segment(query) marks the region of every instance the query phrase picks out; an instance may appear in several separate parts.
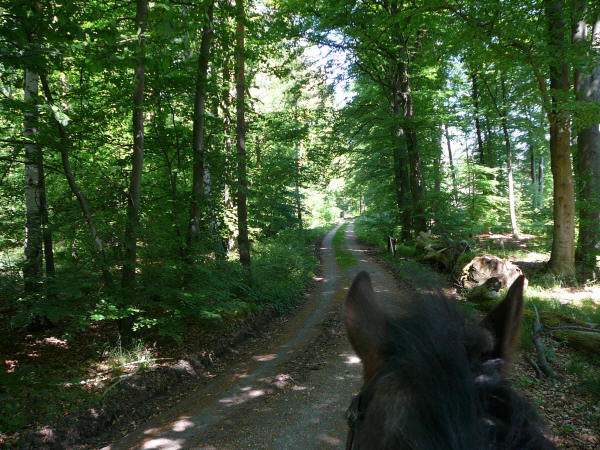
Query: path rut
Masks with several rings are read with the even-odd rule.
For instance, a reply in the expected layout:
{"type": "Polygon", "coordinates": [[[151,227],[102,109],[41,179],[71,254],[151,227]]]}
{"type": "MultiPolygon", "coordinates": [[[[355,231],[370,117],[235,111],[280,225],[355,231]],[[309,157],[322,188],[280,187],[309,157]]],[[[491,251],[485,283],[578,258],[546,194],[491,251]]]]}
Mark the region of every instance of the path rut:
{"type": "Polygon", "coordinates": [[[343,327],[342,308],[346,293],[353,277],[360,270],[367,270],[372,278],[374,288],[383,307],[388,309],[399,295],[399,285],[395,278],[368,255],[365,249],[356,242],[352,221],[346,230],[345,245],[357,260],[356,266],[343,270],[336,265],[332,243],[333,236],[339,227],[329,232],[323,241],[321,252],[321,275],[306,305],[274,335],[268,346],[252,354],[170,409],[161,413],[120,440],[104,448],[108,450],[137,449],[312,449],[344,448],[346,429],[344,414],[352,396],[361,388],[361,367],[358,359],[347,342],[343,327]]]}

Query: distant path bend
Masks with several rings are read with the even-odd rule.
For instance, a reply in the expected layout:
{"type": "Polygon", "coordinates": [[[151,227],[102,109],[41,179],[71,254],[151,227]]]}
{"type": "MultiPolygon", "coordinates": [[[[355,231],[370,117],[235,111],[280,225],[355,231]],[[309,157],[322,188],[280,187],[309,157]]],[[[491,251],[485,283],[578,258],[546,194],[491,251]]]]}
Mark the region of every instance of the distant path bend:
{"type": "Polygon", "coordinates": [[[339,226],[328,233],[323,241],[321,251],[321,276],[303,308],[270,338],[266,347],[250,349],[249,357],[240,359],[229,369],[170,409],[159,414],[120,440],[104,448],[108,450],[137,449],[308,449],[343,448],[346,434],[344,414],[352,395],[359,390],[361,383],[360,363],[347,342],[341,313],[344,299],[351,280],[358,271],[365,270],[370,273],[378,299],[384,306],[391,304],[399,294],[398,284],[394,277],[371,258],[355,239],[352,221],[346,231],[346,246],[356,259],[358,264],[344,271],[336,266],[332,245],[332,239],[339,226]]]}

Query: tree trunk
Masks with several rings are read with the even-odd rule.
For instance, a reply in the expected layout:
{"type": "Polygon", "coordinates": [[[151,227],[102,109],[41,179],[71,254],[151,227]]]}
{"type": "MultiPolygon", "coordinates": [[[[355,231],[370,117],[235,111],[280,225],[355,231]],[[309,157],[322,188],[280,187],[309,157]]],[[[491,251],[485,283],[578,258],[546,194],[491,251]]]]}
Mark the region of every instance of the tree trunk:
{"type": "MultiPolygon", "coordinates": [[[[594,120],[584,122],[582,127],[579,131],[577,139],[576,167],[578,186],[579,212],[579,233],[576,256],[578,266],[584,277],[589,278],[598,270],[596,258],[600,251],[600,126],[597,116],[594,120]]],[[[585,73],[583,68],[577,68],[575,75],[575,87],[578,101],[589,103],[600,103],[600,18],[596,17],[592,30],[591,48],[588,54],[593,63],[592,69],[589,73],[585,73]]],[[[577,25],[574,41],[586,45],[588,40],[587,31],[588,25],[581,19],[577,25]]],[[[581,16],[585,10],[581,8],[581,16]]]]}
{"type": "Polygon", "coordinates": [[[567,62],[567,51],[566,30],[563,14],[563,0],[545,0],[545,9],[549,37],[548,46],[550,61],[550,86],[552,94],[552,105],[548,115],[550,126],[550,140],[551,168],[553,176],[553,211],[554,221],[552,250],[549,265],[550,271],[557,275],[570,277],[575,274],[574,257],[574,217],[575,213],[574,194],[570,149],[570,130],[569,115],[564,105],[569,97],[569,66],[567,62]]]}
{"type": "Polygon", "coordinates": [[[538,208],[538,194],[537,196],[538,185],[536,167],[535,149],[532,141],[528,141],[528,146],[530,161],[530,176],[531,184],[530,182],[531,190],[531,201],[532,209],[535,210],[538,208]]]}
{"type": "Polygon", "coordinates": [[[124,239],[125,256],[122,273],[122,287],[130,288],[135,285],[135,271],[137,260],[137,244],[142,174],[144,155],[144,92],[145,70],[145,54],[144,33],[148,10],[147,0],[137,0],[135,22],[138,33],[138,49],[134,80],[133,113],[133,144],[132,167],[127,204],[127,214],[124,239]]]}
{"type": "MultiPolygon", "coordinates": [[[[406,139],[407,148],[409,163],[409,178],[412,203],[412,222],[414,231],[416,235],[427,230],[427,224],[425,207],[424,202],[424,182],[418,146],[417,134],[414,122],[414,114],[410,75],[407,56],[406,61],[398,64],[400,80],[400,100],[403,116],[403,126],[406,139]]],[[[408,49],[405,43],[403,50],[403,55],[408,55],[408,49]]]]}
{"type": "Polygon", "coordinates": [[[300,182],[301,166],[302,142],[301,140],[296,146],[295,151],[296,149],[295,185],[296,207],[297,217],[299,230],[303,228],[302,220],[302,205],[300,193],[300,189],[301,181],[300,182]]]}
{"type": "Polygon", "coordinates": [[[474,119],[476,132],[477,142],[479,154],[480,164],[483,165],[485,164],[485,154],[480,121],[479,114],[479,95],[478,82],[476,72],[471,71],[471,75],[472,91],[471,91],[474,110],[474,119]]]}
{"type": "MultiPolygon", "coordinates": [[[[71,143],[67,131],[62,123],[54,117],[60,141],[59,149],[64,173],[70,189],[77,199],[85,218],[98,255],[98,262],[103,276],[103,280],[106,287],[111,287],[113,283],[112,277],[109,271],[103,243],[99,235],[93,215],[87,198],[83,193],[76,182],[71,167],[69,157],[69,151],[71,148],[71,143]]],[[[42,74],[40,78],[47,103],[52,106],[54,103],[52,95],[46,75],[42,74]]]]}
{"type": "Polygon", "coordinates": [[[213,16],[214,2],[210,1],[207,8],[207,22],[202,31],[202,37],[198,59],[196,84],[194,105],[193,128],[193,176],[191,196],[191,210],[186,244],[187,246],[186,253],[189,257],[192,252],[192,247],[197,241],[200,229],[201,217],[201,210],[203,199],[205,168],[205,114],[207,86],[208,67],[211,43],[213,35],[213,16]]]}
{"type": "Polygon", "coordinates": [[[501,122],[505,143],[507,170],[508,187],[509,209],[511,228],[513,237],[518,238],[519,236],[519,230],[516,217],[516,204],[514,188],[514,184],[512,162],[512,150],[509,132],[508,129],[508,106],[505,80],[503,75],[501,75],[501,84],[503,103],[501,122]]]}
{"type": "Polygon", "coordinates": [[[434,144],[436,153],[435,152],[433,163],[434,192],[439,193],[441,189],[441,163],[443,151],[443,146],[442,142],[441,129],[439,125],[435,128],[435,132],[436,131],[434,144]]]}
{"type": "Polygon", "coordinates": [[[396,72],[392,84],[392,112],[395,119],[393,124],[392,135],[394,170],[394,181],[396,202],[400,216],[401,230],[401,238],[405,240],[410,239],[411,223],[411,218],[409,205],[407,199],[409,191],[408,158],[404,128],[401,126],[402,116],[402,109],[400,97],[399,76],[396,72]]]}
{"type": "Polygon", "coordinates": [[[230,168],[236,159],[233,153],[232,130],[232,118],[230,112],[231,105],[233,101],[230,88],[231,80],[231,73],[229,69],[229,60],[223,62],[223,85],[221,90],[222,104],[221,108],[223,119],[223,147],[225,163],[225,173],[223,191],[223,200],[224,220],[227,230],[224,244],[227,251],[231,251],[235,247],[237,240],[237,216],[232,184],[233,177],[230,172],[230,168]]]}
{"type": "Polygon", "coordinates": [[[245,126],[245,51],[244,45],[245,31],[245,19],[244,0],[235,0],[236,12],[236,20],[235,61],[236,95],[236,139],[238,179],[237,196],[238,242],[238,249],[241,264],[246,267],[250,266],[250,245],[248,236],[247,213],[247,189],[248,187],[246,169],[245,126]]]}
{"type": "Polygon", "coordinates": [[[44,257],[46,277],[55,277],[55,268],[53,246],[52,232],[50,227],[48,211],[48,205],[46,193],[46,178],[43,163],[39,163],[40,181],[40,191],[41,213],[42,211],[41,220],[44,249],[44,257]]]}
{"type": "Polygon", "coordinates": [[[538,193],[537,191],[538,197],[538,204],[541,209],[544,205],[545,199],[544,193],[545,195],[544,176],[544,157],[540,156],[538,160],[538,193]]]}
{"type": "Polygon", "coordinates": [[[24,129],[23,134],[27,142],[25,146],[24,187],[26,214],[23,275],[25,294],[31,294],[39,291],[42,275],[43,250],[42,221],[43,212],[42,207],[41,193],[42,185],[41,176],[42,154],[39,146],[33,142],[38,132],[37,127],[37,119],[36,100],[38,93],[38,75],[29,69],[25,69],[24,79],[24,101],[26,105],[26,110],[24,114],[24,129]]]}
{"type": "Polygon", "coordinates": [[[444,123],[444,132],[447,145],[448,156],[451,176],[452,180],[452,189],[453,187],[452,195],[456,203],[457,201],[457,195],[458,191],[457,189],[456,174],[453,161],[453,157],[450,138],[448,125],[444,123]]]}

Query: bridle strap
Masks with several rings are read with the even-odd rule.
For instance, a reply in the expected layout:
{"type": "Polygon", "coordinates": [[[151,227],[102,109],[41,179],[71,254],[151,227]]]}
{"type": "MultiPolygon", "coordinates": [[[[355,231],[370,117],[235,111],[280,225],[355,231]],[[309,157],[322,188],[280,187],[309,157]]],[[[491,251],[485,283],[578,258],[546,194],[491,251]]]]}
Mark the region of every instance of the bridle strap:
{"type": "Polygon", "coordinates": [[[360,428],[360,426],[364,418],[364,414],[374,394],[376,383],[382,378],[396,369],[396,365],[390,361],[376,372],[376,373],[366,385],[364,385],[359,394],[353,397],[345,415],[348,423],[349,429],[347,435],[346,446],[346,450],[358,449],[358,445],[355,445],[355,440],[360,428]]]}

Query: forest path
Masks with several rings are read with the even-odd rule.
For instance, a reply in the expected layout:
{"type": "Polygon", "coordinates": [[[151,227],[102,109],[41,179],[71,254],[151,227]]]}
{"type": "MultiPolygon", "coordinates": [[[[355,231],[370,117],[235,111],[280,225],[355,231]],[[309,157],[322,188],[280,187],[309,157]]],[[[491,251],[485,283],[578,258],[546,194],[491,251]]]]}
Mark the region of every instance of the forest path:
{"type": "Polygon", "coordinates": [[[353,394],[361,388],[361,366],[346,339],[342,313],[343,302],[352,279],[358,271],[365,270],[370,273],[378,299],[384,307],[389,306],[399,294],[400,287],[396,279],[378,263],[368,256],[365,249],[357,243],[351,222],[345,234],[345,244],[358,263],[346,270],[337,267],[332,239],[339,226],[328,233],[323,241],[321,251],[321,275],[308,300],[295,316],[267,340],[255,342],[231,368],[188,397],[105,449],[115,450],[128,449],[274,449],[343,448],[347,429],[344,413],[353,394]]]}

